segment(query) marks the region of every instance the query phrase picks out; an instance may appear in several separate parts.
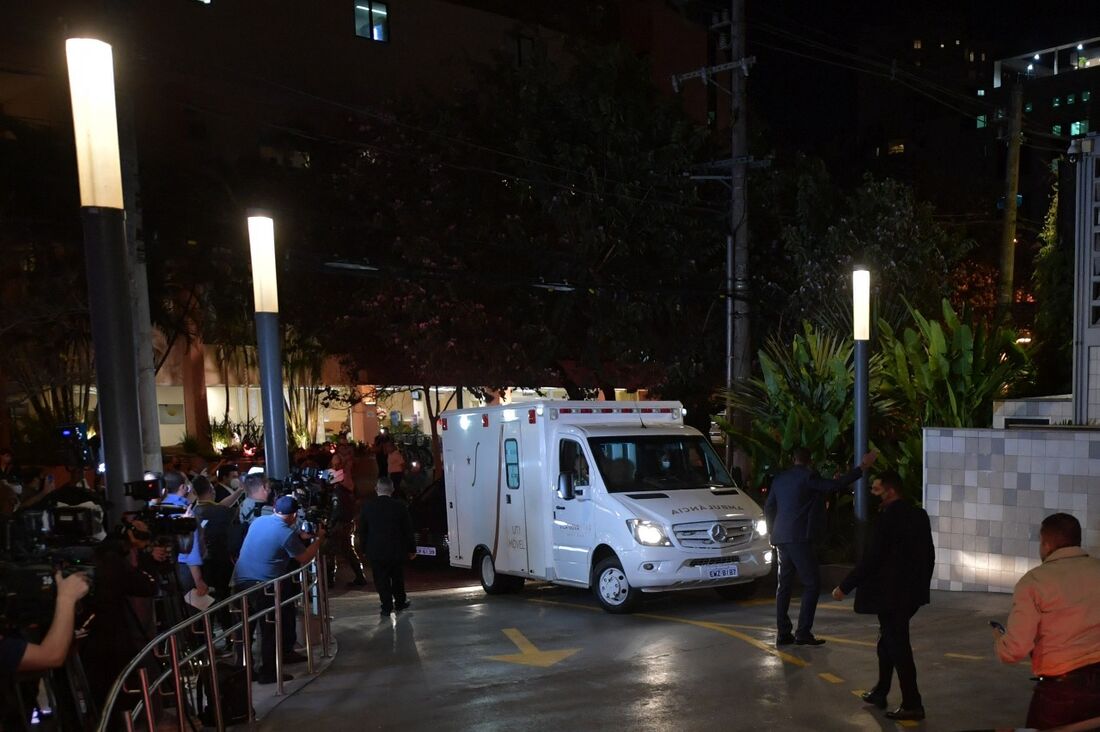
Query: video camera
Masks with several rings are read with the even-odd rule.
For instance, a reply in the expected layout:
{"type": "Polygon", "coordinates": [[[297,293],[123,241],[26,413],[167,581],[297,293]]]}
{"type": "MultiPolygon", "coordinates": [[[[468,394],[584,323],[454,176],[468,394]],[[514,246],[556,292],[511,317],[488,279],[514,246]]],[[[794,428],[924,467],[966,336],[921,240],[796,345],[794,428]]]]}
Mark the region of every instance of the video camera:
{"type": "Polygon", "coordinates": [[[330,521],[336,499],[332,484],[327,482],[327,471],[307,467],[292,471],[287,481],[274,481],[275,493],[282,495],[292,495],[297,499],[299,506],[299,530],[314,535],[319,527],[325,525],[330,521]]]}
{"type": "MultiPolygon", "coordinates": [[[[9,635],[18,630],[23,631],[48,628],[52,620],[56,590],[54,573],[60,571],[64,577],[79,571],[86,574],[94,592],[94,562],[95,546],[89,543],[68,545],[58,544],[62,537],[54,537],[48,544],[39,533],[25,534],[9,520],[0,526],[0,536],[3,540],[0,563],[0,634],[9,635]]],[[[34,520],[42,522],[41,515],[34,520]]]]}

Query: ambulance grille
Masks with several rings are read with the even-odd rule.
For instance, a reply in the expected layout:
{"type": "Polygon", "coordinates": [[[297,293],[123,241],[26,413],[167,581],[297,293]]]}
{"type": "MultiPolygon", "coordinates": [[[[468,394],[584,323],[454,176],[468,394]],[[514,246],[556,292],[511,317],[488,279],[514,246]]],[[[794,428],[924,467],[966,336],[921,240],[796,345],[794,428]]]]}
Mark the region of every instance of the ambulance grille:
{"type": "Polygon", "coordinates": [[[687,564],[692,567],[737,563],[741,560],[738,555],[727,555],[729,556],[701,558],[693,559],[687,564]]]}
{"type": "Polygon", "coordinates": [[[686,548],[700,548],[735,547],[747,544],[752,541],[754,528],[753,521],[748,519],[726,519],[718,521],[711,521],[677,524],[672,527],[676,539],[680,545],[686,548]],[[725,539],[717,542],[714,537],[714,529],[717,525],[721,526],[725,534],[725,539]]]}

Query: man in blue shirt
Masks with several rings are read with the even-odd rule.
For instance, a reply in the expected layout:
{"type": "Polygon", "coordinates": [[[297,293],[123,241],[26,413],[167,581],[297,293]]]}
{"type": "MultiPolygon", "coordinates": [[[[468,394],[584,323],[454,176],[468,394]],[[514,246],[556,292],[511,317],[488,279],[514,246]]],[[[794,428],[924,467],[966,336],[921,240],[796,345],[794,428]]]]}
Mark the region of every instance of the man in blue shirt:
{"type": "MultiPolygon", "coordinates": [[[[299,504],[293,496],[283,496],[276,500],[274,514],[261,516],[251,522],[234,571],[232,590],[236,593],[276,578],[289,571],[289,563],[292,558],[302,566],[313,560],[321,546],[325,533],[324,527],[319,527],[315,540],[308,547],[296,527],[299,504]]],[[[262,664],[256,676],[257,683],[268,684],[276,682],[274,623],[266,619],[260,623],[262,664]]],[[[274,598],[265,592],[257,591],[249,596],[250,614],[272,607],[274,598]]],[[[246,642],[250,643],[254,629],[250,627],[246,642]]],[[[288,613],[292,623],[293,613],[288,613]]],[[[288,675],[283,680],[293,678],[288,675]]]]}
{"type": "MultiPolygon", "coordinates": [[[[185,594],[193,589],[198,596],[206,595],[209,590],[202,573],[203,559],[203,538],[200,527],[195,529],[189,551],[178,553],[178,577],[181,593],[185,594]]],[[[172,471],[164,476],[167,493],[161,501],[161,505],[179,507],[188,510],[182,515],[190,517],[192,486],[183,473],[172,471]]]]}

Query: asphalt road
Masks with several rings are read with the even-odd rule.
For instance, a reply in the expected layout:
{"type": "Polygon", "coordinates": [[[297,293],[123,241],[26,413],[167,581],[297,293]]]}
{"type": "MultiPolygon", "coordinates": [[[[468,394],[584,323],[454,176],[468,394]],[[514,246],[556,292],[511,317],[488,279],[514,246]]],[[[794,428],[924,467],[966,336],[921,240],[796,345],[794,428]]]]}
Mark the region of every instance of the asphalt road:
{"type": "MultiPolygon", "coordinates": [[[[392,618],[379,618],[376,595],[360,592],[333,599],[339,654],[324,673],[280,704],[261,724],[263,730],[553,730],[885,730],[899,727],[854,696],[875,681],[877,625],[873,617],[853,614],[850,605],[822,597],[814,633],[829,640],[823,647],[774,647],[773,601],[766,597],[742,603],[725,602],[709,591],[677,593],[652,598],[633,616],[606,615],[587,592],[530,583],[521,594],[491,597],[473,587],[414,594],[412,608],[392,618]]],[[[1031,689],[1027,665],[1006,667],[992,656],[988,619],[1005,617],[1011,601],[1008,595],[937,592],[913,622],[914,649],[928,720],[905,725],[931,730],[976,730],[1023,726],[1031,689]]],[[[901,701],[896,685],[889,701],[895,706],[901,701]]]]}

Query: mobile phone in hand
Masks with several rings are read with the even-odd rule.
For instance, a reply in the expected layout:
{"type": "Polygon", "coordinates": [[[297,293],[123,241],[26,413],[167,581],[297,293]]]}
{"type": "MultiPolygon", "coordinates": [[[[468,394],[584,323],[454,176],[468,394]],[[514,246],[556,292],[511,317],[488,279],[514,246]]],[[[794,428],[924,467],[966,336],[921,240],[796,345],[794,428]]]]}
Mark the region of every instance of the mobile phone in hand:
{"type": "Polygon", "coordinates": [[[1001,634],[1005,634],[1006,632],[1005,626],[1001,623],[992,619],[989,623],[990,626],[1001,633],[1001,634]]]}

